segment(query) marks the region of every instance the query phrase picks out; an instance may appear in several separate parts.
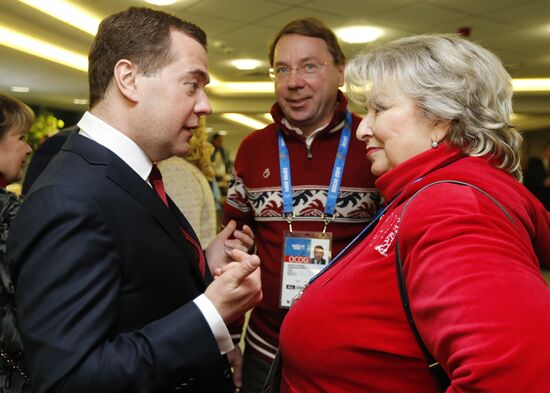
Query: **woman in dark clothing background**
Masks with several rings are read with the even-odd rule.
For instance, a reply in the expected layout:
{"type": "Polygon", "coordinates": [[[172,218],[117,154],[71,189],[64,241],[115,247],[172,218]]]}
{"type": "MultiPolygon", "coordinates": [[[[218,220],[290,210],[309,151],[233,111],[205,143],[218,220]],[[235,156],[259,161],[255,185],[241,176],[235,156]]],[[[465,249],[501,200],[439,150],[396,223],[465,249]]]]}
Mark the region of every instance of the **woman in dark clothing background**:
{"type": "Polygon", "coordinates": [[[0,391],[7,393],[26,393],[31,391],[26,369],[20,336],[16,324],[14,301],[14,287],[10,277],[5,254],[6,241],[9,228],[21,204],[21,199],[15,194],[7,191],[5,187],[9,184],[20,179],[23,166],[27,157],[31,153],[31,149],[25,140],[25,136],[34,121],[34,113],[27,105],[14,98],[0,94],[0,280],[0,391]]]}

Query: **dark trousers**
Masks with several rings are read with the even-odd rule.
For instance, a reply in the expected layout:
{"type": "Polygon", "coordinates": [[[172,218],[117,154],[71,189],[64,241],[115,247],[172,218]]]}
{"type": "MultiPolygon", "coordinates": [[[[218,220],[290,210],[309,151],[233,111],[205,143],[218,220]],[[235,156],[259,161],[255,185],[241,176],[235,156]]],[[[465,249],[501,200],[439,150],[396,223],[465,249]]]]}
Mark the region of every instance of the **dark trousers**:
{"type": "Polygon", "coordinates": [[[270,363],[252,354],[250,350],[245,350],[243,361],[243,372],[242,387],[239,392],[242,393],[261,393],[266,378],[270,368],[270,363]]]}

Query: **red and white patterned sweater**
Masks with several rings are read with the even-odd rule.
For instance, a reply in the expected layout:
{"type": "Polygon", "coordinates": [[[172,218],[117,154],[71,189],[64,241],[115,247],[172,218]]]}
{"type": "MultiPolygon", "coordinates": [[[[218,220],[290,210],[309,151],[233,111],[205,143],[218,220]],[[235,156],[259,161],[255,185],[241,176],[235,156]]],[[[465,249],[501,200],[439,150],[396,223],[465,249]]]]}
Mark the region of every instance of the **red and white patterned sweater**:
{"type": "MultiPolygon", "coordinates": [[[[347,102],[343,94],[339,93],[339,106],[328,126],[316,134],[310,146],[309,153],[304,137],[282,125],[283,115],[278,104],[273,105],[271,113],[276,123],[254,132],[243,140],[237,153],[224,211],[224,222],[234,219],[239,225],[246,224],[253,228],[258,255],[261,261],[263,300],[252,312],[246,336],[247,347],[270,363],[274,357],[278,343],[279,330],[287,310],[279,308],[283,232],[290,228],[283,217],[281,186],[278,152],[278,128],[282,129],[289,152],[295,217],[292,222],[293,231],[322,231],[324,212],[331,175],[343,124],[347,102]]],[[[346,246],[375,215],[380,204],[379,194],[375,187],[364,145],[355,138],[355,131],[361,119],[353,115],[352,133],[336,207],[335,218],[328,226],[327,230],[333,233],[333,256],[346,246]]],[[[233,339],[239,339],[243,324],[230,328],[233,339]]]]}

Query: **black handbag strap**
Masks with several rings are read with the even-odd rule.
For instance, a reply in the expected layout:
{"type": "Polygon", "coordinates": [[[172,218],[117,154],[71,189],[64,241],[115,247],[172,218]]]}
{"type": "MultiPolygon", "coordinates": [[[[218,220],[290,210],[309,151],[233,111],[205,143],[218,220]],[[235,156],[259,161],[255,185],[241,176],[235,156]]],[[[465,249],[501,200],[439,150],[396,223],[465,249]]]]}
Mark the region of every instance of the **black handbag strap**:
{"type": "Polygon", "coordinates": [[[279,393],[280,389],[281,380],[282,372],[282,361],[280,352],[280,348],[278,348],[274,359],[271,365],[267,375],[262,389],[262,393],[279,393]]]}
{"type": "MultiPolygon", "coordinates": [[[[406,286],[401,259],[398,237],[399,230],[396,235],[396,267],[399,289],[402,305],[412,332],[427,362],[430,371],[434,377],[439,387],[442,392],[446,391],[450,384],[450,380],[440,364],[433,356],[427,348],[423,341],[414,321],[410,307],[410,303],[406,286]]],[[[410,203],[422,192],[428,188],[440,183],[450,183],[470,187],[478,191],[489,198],[493,202],[494,202],[512,223],[516,225],[512,217],[508,212],[496,199],[486,192],[478,187],[465,182],[454,180],[441,180],[429,184],[423,187],[414,194],[406,203],[401,213],[399,222],[402,223],[405,212],[410,203]]]]}

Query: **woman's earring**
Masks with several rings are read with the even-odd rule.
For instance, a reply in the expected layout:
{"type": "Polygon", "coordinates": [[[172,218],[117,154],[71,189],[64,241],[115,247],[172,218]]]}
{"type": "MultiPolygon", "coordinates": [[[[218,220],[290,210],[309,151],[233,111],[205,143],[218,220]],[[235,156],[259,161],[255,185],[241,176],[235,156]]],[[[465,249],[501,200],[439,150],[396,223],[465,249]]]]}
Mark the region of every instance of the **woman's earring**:
{"type": "Polygon", "coordinates": [[[431,147],[434,149],[438,147],[438,142],[436,141],[432,141],[431,143],[431,147]]]}

